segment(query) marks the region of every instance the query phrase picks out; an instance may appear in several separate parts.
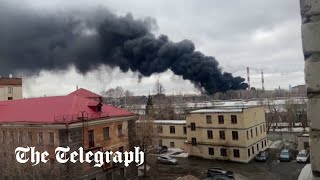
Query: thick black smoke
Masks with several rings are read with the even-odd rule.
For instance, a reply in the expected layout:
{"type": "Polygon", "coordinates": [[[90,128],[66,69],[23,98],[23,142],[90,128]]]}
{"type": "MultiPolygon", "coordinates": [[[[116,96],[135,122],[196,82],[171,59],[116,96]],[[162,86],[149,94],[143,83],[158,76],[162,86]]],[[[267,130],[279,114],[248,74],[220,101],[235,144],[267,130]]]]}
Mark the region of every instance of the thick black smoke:
{"type": "Polygon", "coordinates": [[[222,72],[218,65],[217,61],[214,57],[206,56],[200,52],[195,50],[194,44],[188,40],[184,40],[180,42],[173,42],[165,35],[161,35],[157,37],[151,33],[152,29],[155,25],[155,21],[149,17],[143,20],[134,19],[130,14],[123,16],[117,16],[106,10],[99,10],[94,13],[61,13],[55,14],[19,9],[13,9],[10,5],[3,3],[0,7],[0,74],[6,74],[18,71],[25,71],[31,73],[36,73],[42,70],[51,70],[64,69],[73,64],[81,73],[85,73],[103,64],[112,67],[119,67],[123,72],[132,71],[138,73],[142,76],[149,76],[155,73],[160,73],[169,69],[175,74],[181,76],[185,79],[189,80],[198,87],[202,87],[209,94],[219,91],[246,89],[247,85],[242,77],[233,77],[231,73],[222,72]]]}

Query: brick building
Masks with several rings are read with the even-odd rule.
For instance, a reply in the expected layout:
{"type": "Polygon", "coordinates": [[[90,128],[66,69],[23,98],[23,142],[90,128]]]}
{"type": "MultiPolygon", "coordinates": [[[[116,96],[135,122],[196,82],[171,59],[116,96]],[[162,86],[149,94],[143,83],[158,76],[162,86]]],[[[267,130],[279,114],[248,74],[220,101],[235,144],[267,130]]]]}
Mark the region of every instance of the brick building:
{"type": "MultiPolygon", "coordinates": [[[[132,150],[131,137],[130,133],[129,128],[133,125],[136,115],[126,110],[103,104],[99,100],[99,96],[87,90],[81,89],[66,96],[45,97],[6,101],[0,102],[0,141],[2,154],[3,158],[8,158],[14,155],[14,148],[20,145],[35,147],[39,150],[47,150],[50,155],[54,155],[54,149],[59,146],[65,147],[68,146],[71,148],[70,152],[77,151],[81,146],[86,151],[125,151],[132,150]]],[[[66,163],[57,174],[62,179],[134,179],[137,175],[137,170],[134,163],[127,168],[121,164],[105,164],[102,168],[93,167],[94,164],[66,163]]],[[[1,176],[9,177],[20,176],[13,172],[0,172],[1,176]]],[[[55,163],[54,156],[50,156],[51,163],[55,163]]],[[[5,160],[0,163],[5,163],[5,160]]]]}

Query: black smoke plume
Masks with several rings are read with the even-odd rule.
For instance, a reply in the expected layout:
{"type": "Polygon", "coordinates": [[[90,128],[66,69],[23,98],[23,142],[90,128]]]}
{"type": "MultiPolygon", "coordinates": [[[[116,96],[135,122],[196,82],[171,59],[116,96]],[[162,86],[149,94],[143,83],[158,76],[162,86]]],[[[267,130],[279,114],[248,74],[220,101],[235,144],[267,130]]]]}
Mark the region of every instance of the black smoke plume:
{"type": "Polygon", "coordinates": [[[0,3],[0,74],[6,74],[18,71],[23,71],[31,73],[37,73],[42,70],[62,70],[71,65],[75,66],[79,72],[85,73],[96,68],[101,65],[106,65],[112,67],[118,67],[124,72],[131,71],[135,72],[144,77],[149,76],[155,73],[160,73],[170,69],[173,73],[191,81],[196,87],[200,87],[210,94],[219,91],[246,89],[247,85],[242,77],[233,77],[231,73],[224,72],[219,68],[217,60],[213,57],[207,56],[200,52],[195,50],[195,45],[189,40],[185,40],[178,42],[173,42],[165,35],[155,36],[152,31],[156,24],[152,18],[140,19],[134,19],[130,14],[123,16],[118,16],[104,9],[95,10],[94,13],[90,12],[64,12],[54,13],[50,12],[44,13],[33,9],[29,10],[21,8],[12,8],[12,5],[8,3],[0,3]]]}

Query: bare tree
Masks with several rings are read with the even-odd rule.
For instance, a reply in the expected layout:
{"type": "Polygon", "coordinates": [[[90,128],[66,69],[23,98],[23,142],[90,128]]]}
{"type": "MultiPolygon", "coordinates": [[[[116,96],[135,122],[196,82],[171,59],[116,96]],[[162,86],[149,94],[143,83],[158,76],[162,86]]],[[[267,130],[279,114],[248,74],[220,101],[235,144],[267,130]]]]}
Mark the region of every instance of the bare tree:
{"type": "Polygon", "coordinates": [[[154,86],[154,90],[153,90],[155,94],[160,95],[161,94],[165,94],[165,89],[163,84],[158,80],[157,80],[154,86]]]}

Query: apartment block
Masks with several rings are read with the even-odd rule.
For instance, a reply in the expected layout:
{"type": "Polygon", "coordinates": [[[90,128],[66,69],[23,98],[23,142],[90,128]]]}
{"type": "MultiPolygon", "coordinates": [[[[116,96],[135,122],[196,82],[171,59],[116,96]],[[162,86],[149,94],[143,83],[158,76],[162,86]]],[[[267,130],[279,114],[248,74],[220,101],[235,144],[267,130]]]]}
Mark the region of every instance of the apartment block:
{"type": "Polygon", "coordinates": [[[0,77],[0,101],[8,100],[21,99],[22,99],[22,79],[20,78],[14,78],[10,76],[11,77],[0,77]]]}
{"type": "Polygon", "coordinates": [[[159,137],[158,138],[159,142],[159,146],[175,147],[178,148],[185,149],[185,142],[187,139],[187,133],[186,120],[155,120],[154,123],[156,124],[159,137]]]}
{"type": "Polygon", "coordinates": [[[265,112],[263,107],[249,107],[247,108],[223,109],[203,109],[192,111],[186,116],[187,133],[186,150],[191,156],[197,156],[209,159],[213,159],[228,160],[247,163],[260,151],[267,149],[267,140],[266,129],[265,112]]]}

